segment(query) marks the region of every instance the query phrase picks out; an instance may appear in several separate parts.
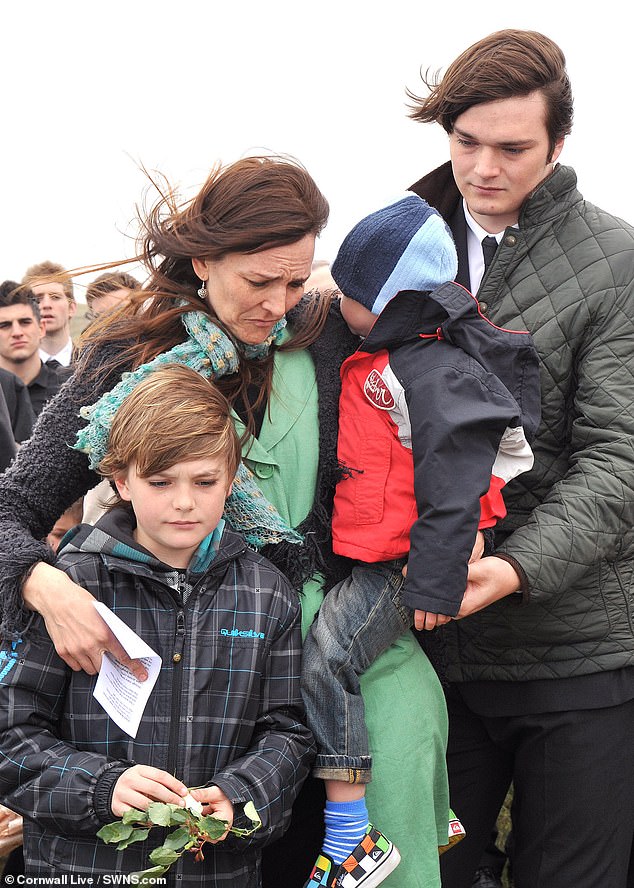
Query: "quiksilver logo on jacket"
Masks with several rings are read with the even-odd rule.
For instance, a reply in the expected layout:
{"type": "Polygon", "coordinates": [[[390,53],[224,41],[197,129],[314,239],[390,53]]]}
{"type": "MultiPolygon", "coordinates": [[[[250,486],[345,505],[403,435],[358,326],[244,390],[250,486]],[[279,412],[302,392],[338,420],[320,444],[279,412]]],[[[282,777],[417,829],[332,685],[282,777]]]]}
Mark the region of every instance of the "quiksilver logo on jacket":
{"type": "Polygon", "coordinates": [[[222,628],[219,633],[224,636],[233,637],[259,638],[263,639],[266,635],[262,632],[258,632],[251,629],[247,630],[230,629],[222,628]]]}
{"type": "Polygon", "coordinates": [[[22,639],[19,639],[10,643],[10,650],[0,650],[0,681],[3,681],[8,674],[17,663],[18,661],[18,654],[17,649],[18,645],[23,644],[22,639]]]}
{"type": "Polygon", "coordinates": [[[365,381],[363,390],[366,397],[374,407],[384,410],[392,410],[395,406],[395,401],[385,381],[377,369],[372,369],[365,381]]]}

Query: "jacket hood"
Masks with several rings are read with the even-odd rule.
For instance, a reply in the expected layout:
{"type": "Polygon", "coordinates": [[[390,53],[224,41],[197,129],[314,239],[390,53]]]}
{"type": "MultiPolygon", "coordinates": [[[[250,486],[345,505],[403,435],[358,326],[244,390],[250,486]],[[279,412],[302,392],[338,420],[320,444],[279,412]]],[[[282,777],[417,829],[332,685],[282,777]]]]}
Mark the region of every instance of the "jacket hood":
{"type": "MultiPolygon", "coordinates": [[[[101,555],[106,564],[116,564],[119,569],[136,573],[161,574],[173,574],[176,569],[161,561],[134,540],[135,518],[133,512],[125,507],[115,507],[99,519],[95,525],[82,524],[73,529],[63,539],[57,555],[85,553],[101,555]]],[[[222,540],[222,562],[234,558],[246,548],[246,544],[240,536],[229,529],[222,518],[215,530],[202,541],[192,558],[186,572],[194,577],[206,572],[216,557],[222,540]]]]}
{"type": "MultiPolygon", "coordinates": [[[[557,218],[561,213],[562,205],[573,206],[583,199],[576,188],[577,178],[573,168],[562,164],[556,164],[551,174],[541,181],[527,197],[520,211],[519,225],[523,229],[557,218]]],[[[438,210],[445,220],[449,220],[456,211],[462,199],[454,177],[451,161],[447,161],[411,185],[408,190],[413,191],[438,210]]]]}
{"type": "Polygon", "coordinates": [[[453,282],[449,282],[428,293],[401,291],[385,308],[360,348],[364,352],[372,353],[384,349],[394,349],[409,341],[425,340],[431,343],[442,339],[459,348],[477,361],[488,371],[497,376],[516,400],[520,408],[523,427],[528,441],[532,440],[538,428],[541,416],[538,356],[529,332],[509,330],[496,326],[480,313],[477,300],[463,287],[453,282]]]}

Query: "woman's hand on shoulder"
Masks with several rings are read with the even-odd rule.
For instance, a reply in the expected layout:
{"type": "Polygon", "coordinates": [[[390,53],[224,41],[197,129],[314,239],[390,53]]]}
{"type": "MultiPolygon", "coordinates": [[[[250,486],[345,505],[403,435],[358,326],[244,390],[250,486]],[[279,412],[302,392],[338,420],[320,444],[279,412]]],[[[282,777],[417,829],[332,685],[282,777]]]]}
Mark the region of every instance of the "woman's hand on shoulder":
{"type": "Polygon", "coordinates": [[[138,679],[145,680],[147,673],[139,660],[131,660],[95,608],[93,595],[75,583],[62,570],[40,561],[35,567],[24,584],[23,595],[27,607],[40,613],[46,623],[46,628],[59,656],[75,671],[82,670],[91,675],[99,672],[104,651],[109,652],[132,671],[138,679]]]}

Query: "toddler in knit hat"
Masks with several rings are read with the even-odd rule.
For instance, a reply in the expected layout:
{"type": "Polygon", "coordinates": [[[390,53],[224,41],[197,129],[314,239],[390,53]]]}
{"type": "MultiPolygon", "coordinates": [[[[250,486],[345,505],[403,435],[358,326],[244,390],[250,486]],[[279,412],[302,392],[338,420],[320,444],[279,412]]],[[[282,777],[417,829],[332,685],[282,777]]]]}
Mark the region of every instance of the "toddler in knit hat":
{"type": "Polygon", "coordinates": [[[456,250],[450,230],[438,212],[417,195],[412,193],[363,218],[345,237],[332,267],[332,276],[344,297],[342,301],[342,312],[353,332],[358,332],[347,318],[347,311],[356,311],[349,306],[350,299],[367,310],[367,314],[357,313],[372,323],[391,299],[404,290],[424,292],[434,290],[442,284],[455,279],[458,263],[456,250]]]}
{"type": "Polygon", "coordinates": [[[305,888],[350,888],[380,885],[400,863],[399,884],[410,884],[411,873],[429,872],[425,885],[439,885],[437,853],[465,833],[450,812],[445,768],[446,716],[443,691],[433,669],[420,679],[431,702],[429,724],[419,726],[429,784],[421,792],[430,809],[416,812],[416,819],[437,827],[424,835],[411,821],[395,818],[387,825],[390,839],[371,824],[365,793],[373,772],[359,678],[377,657],[411,628],[429,629],[449,623],[459,611],[466,586],[468,562],[483,553],[483,531],[506,514],[500,488],[512,477],[531,468],[533,459],[521,424],[527,420],[520,405],[522,385],[538,384],[537,357],[528,334],[497,329],[479,314],[476,299],[454,281],[458,260],[451,233],[439,213],[415,194],[409,194],[360,220],[345,237],[330,271],[341,294],[341,313],[353,332],[364,338],[359,349],[342,364],[338,449],[343,476],[336,488],[332,527],[334,552],[357,561],[350,576],[328,592],[309,631],[303,649],[302,688],[308,721],[319,749],[312,774],[326,782],[325,841],[305,888]]]}

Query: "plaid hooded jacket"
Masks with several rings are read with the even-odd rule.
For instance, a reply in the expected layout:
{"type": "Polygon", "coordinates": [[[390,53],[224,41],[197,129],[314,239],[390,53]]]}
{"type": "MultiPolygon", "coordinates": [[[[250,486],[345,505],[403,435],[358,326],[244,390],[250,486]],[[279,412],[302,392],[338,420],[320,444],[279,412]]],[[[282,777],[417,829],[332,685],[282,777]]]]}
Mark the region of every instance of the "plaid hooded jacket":
{"type": "Polygon", "coordinates": [[[171,772],[190,787],[216,784],[234,804],[238,826],[243,803],[252,800],[264,825],[249,840],[231,836],[216,846],[206,846],[203,864],[186,853],[167,873],[167,884],[210,885],[255,888],[260,884],[259,847],[282,834],[289,822],[291,806],[312,762],[312,736],[304,724],[299,684],[300,651],[299,600],[282,575],[264,558],[248,549],[241,537],[224,528],[217,551],[197,553],[186,573],[177,571],[157,561],[132,540],[133,515],[118,507],[93,526],[82,525],[65,539],[58,563],[71,577],[109,607],[162,657],[162,667],[134,740],[113,723],[92,696],[96,677],[70,670],[57,655],[40,617],[24,639],[5,643],[0,650],[0,796],[14,810],[25,816],[25,856],[28,874],[86,874],[129,873],[147,868],[149,852],[163,841],[164,830],[154,829],[148,840],[118,852],[95,837],[96,830],[114,819],[109,803],[117,778],[132,764],[148,764],[171,772]]]}

